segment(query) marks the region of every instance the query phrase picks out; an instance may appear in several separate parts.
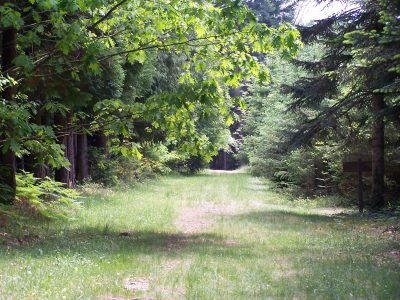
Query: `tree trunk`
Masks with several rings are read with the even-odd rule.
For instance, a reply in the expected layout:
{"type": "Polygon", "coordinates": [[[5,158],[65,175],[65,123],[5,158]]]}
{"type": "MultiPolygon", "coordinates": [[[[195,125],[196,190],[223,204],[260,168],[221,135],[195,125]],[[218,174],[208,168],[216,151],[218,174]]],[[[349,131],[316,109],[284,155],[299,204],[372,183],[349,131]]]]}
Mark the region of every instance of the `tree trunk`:
{"type": "Polygon", "coordinates": [[[85,180],[89,177],[89,173],[88,154],[88,146],[87,135],[84,133],[77,135],[77,162],[76,166],[77,174],[77,179],[81,181],[85,180]]]}
{"type": "Polygon", "coordinates": [[[59,126],[58,134],[60,135],[59,140],[64,146],[65,157],[67,158],[70,164],[68,168],[61,168],[55,171],[55,180],[61,182],[65,183],[69,188],[74,188],[76,185],[75,159],[74,134],[72,130],[72,121],[73,113],[69,113],[65,116],[58,113],[54,116],[55,124],[59,126]]]}
{"type": "MultiPolygon", "coordinates": [[[[3,149],[0,149],[0,184],[4,185],[8,188],[6,192],[3,191],[0,198],[0,202],[6,204],[10,204],[14,202],[16,193],[16,178],[15,153],[10,149],[4,152],[3,149]]],[[[16,30],[13,28],[7,28],[2,31],[1,68],[4,75],[14,75],[9,71],[13,66],[13,61],[16,56],[16,30]]],[[[15,86],[9,86],[2,92],[2,98],[8,102],[13,102],[16,90],[15,86]]],[[[13,129],[10,124],[8,130],[12,137],[13,134],[13,129]]],[[[5,135],[0,135],[1,140],[7,139],[5,135]]]]}
{"type": "Polygon", "coordinates": [[[385,105],[384,98],[382,94],[374,94],[372,100],[372,109],[374,116],[373,126],[372,131],[372,182],[371,201],[371,205],[373,209],[378,209],[384,207],[385,203],[384,198],[384,117],[377,115],[383,111],[385,105]]]}

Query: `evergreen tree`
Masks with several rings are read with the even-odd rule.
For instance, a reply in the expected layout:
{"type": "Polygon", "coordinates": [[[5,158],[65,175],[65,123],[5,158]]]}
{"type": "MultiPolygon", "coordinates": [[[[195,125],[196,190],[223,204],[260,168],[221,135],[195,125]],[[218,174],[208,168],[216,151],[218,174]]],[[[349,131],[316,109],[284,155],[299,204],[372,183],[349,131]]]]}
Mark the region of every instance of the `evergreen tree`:
{"type": "Polygon", "coordinates": [[[342,116],[352,109],[369,110],[373,125],[372,134],[372,169],[373,177],[371,198],[371,205],[376,208],[384,207],[384,118],[388,113],[392,113],[398,109],[399,101],[399,56],[400,50],[399,14],[400,6],[398,1],[379,0],[381,1],[366,1],[359,3],[357,7],[343,13],[318,21],[310,27],[301,28],[303,39],[307,42],[322,41],[326,48],[324,57],[317,61],[298,61],[300,65],[313,72],[315,76],[302,78],[290,86],[286,86],[285,90],[293,94],[296,99],[292,104],[292,108],[303,107],[316,107],[328,99],[335,99],[317,117],[312,119],[298,132],[296,139],[302,140],[313,137],[317,133],[327,127],[333,127],[342,116]]]}

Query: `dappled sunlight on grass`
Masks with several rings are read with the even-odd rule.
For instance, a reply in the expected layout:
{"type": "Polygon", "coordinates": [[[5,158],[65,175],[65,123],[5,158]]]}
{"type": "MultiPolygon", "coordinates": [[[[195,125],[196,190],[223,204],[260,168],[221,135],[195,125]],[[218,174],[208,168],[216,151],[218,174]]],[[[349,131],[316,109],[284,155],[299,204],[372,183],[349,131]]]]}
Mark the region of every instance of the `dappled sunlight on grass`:
{"type": "Polygon", "coordinates": [[[263,180],[251,177],[245,173],[209,173],[192,176],[176,176],[163,178],[127,189],[101,193],[92,190],[86,197],[84,207],[71,222],[38,223],[22,229],[21,234],[37,235],[37,239],[15,246],[0,245],[0,299],[113,299],[149,298],[158,299],[254,299],[277,298],[367,298],[394,299],[400,297],[398,288],[400,263],[395,251],[400,248],[397,235],[382,233],[381,226],[390,226],[388,222],[377,221],[372,225],[365,217],[336,210],[322,210],[314,205],[296,205],[270,189],[263,180]]]}

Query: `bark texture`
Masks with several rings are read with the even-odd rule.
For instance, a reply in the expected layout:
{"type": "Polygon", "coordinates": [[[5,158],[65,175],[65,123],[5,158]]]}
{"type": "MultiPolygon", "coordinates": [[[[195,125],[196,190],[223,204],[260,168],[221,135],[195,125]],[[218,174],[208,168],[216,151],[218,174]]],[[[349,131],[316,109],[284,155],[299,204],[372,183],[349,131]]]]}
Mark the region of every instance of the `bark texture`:
{"type": "Polygon", "coordinates": [[[68,113],[65,117],[61,114],[57,113],[54,117],[55,124],[59,127],[58,133],[60,137],[59,138],[60,143],[64,145],[65,156],[68,160],[70,164],[68,168],[61,168],[55,171],[55,180],[61,182],[65,183],[69,188],[73,188],[76,186],[75,155],[75,136],[72,130],[72,121],[73,113],[68,113]]]}

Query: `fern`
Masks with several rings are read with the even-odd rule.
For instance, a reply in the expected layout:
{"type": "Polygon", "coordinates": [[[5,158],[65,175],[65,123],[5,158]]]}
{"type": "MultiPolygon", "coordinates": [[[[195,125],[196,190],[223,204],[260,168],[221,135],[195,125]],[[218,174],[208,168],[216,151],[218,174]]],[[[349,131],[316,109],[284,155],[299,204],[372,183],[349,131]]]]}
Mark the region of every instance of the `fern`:
{"type": "Polygon", "coordinates": [[[72,210],[80,208],[81,204],[78,200],[79,198],[79,193],[75,190],[67,188],[63,183],[57,182],[48,177],[43,179],[35,178],[33,174],[25,172],[23,172],[16,175],[17,189],[16,193],[17,197],[17,206],[24,212],[51,219],[64,218],[69,218],[72,210]]]}

